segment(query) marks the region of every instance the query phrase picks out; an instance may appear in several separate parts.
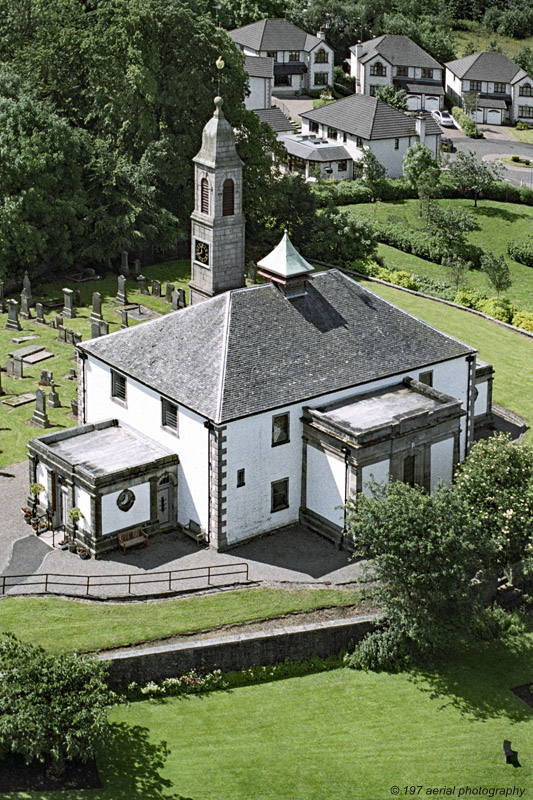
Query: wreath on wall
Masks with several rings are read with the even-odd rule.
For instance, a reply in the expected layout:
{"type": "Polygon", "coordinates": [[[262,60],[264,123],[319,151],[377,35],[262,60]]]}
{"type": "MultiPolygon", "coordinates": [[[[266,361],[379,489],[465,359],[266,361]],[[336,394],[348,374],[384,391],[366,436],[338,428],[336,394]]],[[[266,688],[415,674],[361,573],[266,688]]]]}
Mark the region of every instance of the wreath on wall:
{"type": "Polygon", "coordinates": [[[135,502],[136,498],[134,493],[129,489],[124,489],[119,495],[117,499],[117,505],[120,510],[126,512],[130,510],[135,502]]]}

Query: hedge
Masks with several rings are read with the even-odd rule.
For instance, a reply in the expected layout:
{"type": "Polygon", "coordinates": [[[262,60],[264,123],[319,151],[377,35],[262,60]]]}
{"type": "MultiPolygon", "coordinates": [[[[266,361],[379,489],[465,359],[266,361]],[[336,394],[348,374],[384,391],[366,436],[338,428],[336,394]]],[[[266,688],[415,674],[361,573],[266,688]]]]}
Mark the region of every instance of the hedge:
{"type": "MultiPolygon", "coordinates": [[[[371,222],[373,229],[379,241],[403,251],[432,262],[440,263],[449,256],[449,251],[438,242],[436,238],[429,235],[424,231],[414,230],[406,227],[402,224],[377,222],[371,222]]],[[[475,245],[467,244],[461,255],[476,268],[480,268],[481,258],[483,252],[481,248],[475,245]]]]}
{"type": "Polygon", "coordinates": [[[508,254],[516,261],[526,266],[533,267],[533,239],[521,240],[509,243],[507,247],[508,254]]]}
{"type": "Polygon", "coordinates": [[[452,109],[452,115],[467,136],[471,138],[483,138],[483,134],[478,130],[474,122],[462,109],[455,105],[452,109]]]}

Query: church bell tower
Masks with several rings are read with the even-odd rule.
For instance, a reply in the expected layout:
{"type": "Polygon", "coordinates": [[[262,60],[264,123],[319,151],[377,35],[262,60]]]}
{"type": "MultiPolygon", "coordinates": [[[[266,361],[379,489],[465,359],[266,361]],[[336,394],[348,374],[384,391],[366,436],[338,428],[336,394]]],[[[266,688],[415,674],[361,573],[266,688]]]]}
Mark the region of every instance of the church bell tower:
{"type": "Polygon", "coordinates": [[[194,304],[231,289],[245,287],[244,264],[245,221],[242,211],[242,162],[237,152],[233,130],[222,111],[223,99],[216,96],[214,114],[203,129],[201,149],[193,160],[195,165],[194,208],[191,218],[191,264],[190,303],[194,304]]]}

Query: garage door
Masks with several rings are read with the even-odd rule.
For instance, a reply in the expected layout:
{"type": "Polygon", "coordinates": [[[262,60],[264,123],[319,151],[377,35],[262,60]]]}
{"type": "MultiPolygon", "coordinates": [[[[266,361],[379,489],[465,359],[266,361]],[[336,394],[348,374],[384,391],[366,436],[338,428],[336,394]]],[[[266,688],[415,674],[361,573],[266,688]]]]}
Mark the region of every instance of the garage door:
{"type": "Polygon", "coordinates": [[[416,95],[407,96],[407,109],[410,111],[419,110],[421,106],[420,96],[416,95]]]}
{"type": "Polygon", "coordinates": [[[484,110],[480,109],[476,111],[472,111],[470,115],[474,122],[478,123],[483,123],[483,111],[484,110]]]}
{"type": "Polygon", "coordinates": [[[439,98],[434,96],[426,96],[425,101],[425,110],[430,111],[439,110],[439,98]]]}
{"type": "Polygon", "coordinates": [[[502,121],[501,116],[501,111],[498,109],[487,109],[487,124],[501,125],[502,121]]]}

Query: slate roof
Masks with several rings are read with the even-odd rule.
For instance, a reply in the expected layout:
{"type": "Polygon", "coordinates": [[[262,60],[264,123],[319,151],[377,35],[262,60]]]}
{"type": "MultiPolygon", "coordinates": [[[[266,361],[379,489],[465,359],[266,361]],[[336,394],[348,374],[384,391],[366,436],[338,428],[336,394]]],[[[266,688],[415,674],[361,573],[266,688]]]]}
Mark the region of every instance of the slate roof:
{"type": "MultiPolygon", "coordinates": [[[[393,108],[377,98],[362,94],[354,94],[323,107],[299,114],[304,118],[327,125],[333,128],[367,139],[379,139],[416,135],[415,118],[393,108]]],[[[426,135],[435,135],[440,133],[440,127],[429,116],[426,120],[426,135]]]]}
{"type": "Polygon", "coordinates": [[[307,72],[307,66],[302,62],[288,62],[284,63],[276,63],[274,67],[274,75],[290,75],[303,74],[307,72]]]}
{"type": "Polygon", "coordinates": [[[502,53],[490,52],[480,52],[448,62],[444,66],[460,79],[494,81],[504,83],[513,83],[528,75],[518,65],[502,53]]]}
{"type": "Polygon", "coordinates": [[[274,59],[268,57],[252,56],[246,55],[245,58],[244,68],[246,73],[251,77],[264,78],[273,78],[274,63],[274,59]]]}
{"type": "Polygon", "coordinates": [[[289,154],[309,161],[324,162],[344,160],[352,160],[352,157],[345,147],[341,145],[336,145],[329,142],[314,137],[303,136],[299,134],[278,137],[289,154]]]}
{"type": "Polygon", "coordinates": [[[218,423],[276,408],[474,352],[470,347],[440,332],[380,298],[337,270],[330,270],[311,276],[306,295],[290,300],[272,284],[234,290],[138,326],[80,344],[80,349],[147,385],[168,398],[218,423]]]}
{"type": "MultiPolygon", "coordinates": [[[[488,96],[478,95],[476,101],[478,109],[479,108],[507,109],[507,103],[501,96],[497,98],[493,96],[488,96]]],[[[468,97],[470,93],[464,93],[463,96],[468,97]]],[[[511,100],[510,96],[508,100],[511,100]]]]}
{"type": "Polygon", "coordinates": [[[256,51],[310,51],[318,44],[325,41],[318,37],[308,33],[285,19],[264,19],[228,32],[235,42],[256,51]]]}
{"type": "MultiPolygon", "coordinates": [[[[442,69],[442,65],[438,62],[417,44],[407,36],[386,34],[362,43],[363,52],[359,60],[364,63],[379,54],[394,66],[412,66],[442,69]]],[[[349,49],[356,55],[356,45],[349,49]]]]}
{"type": "Polygon", "coordinates": [[[401,86],[407,93],[414,94],[421,94],[443,96],[444,94],[444,88],[440,85],[417,83],[408,82],[401,86]]]}
{"type": "Polygon", "coordinates": [[[270,108],[260,109],[254,109],[261,122],[268,124],[276,133],[291,132],[294,130],[294,126],[284,113],[283,113],[279,107],[275,106],[270,108]]]}

